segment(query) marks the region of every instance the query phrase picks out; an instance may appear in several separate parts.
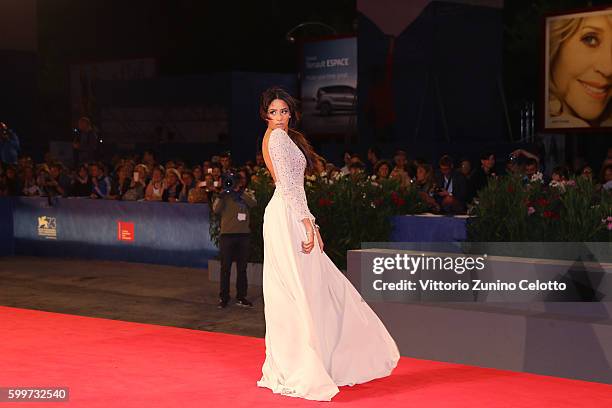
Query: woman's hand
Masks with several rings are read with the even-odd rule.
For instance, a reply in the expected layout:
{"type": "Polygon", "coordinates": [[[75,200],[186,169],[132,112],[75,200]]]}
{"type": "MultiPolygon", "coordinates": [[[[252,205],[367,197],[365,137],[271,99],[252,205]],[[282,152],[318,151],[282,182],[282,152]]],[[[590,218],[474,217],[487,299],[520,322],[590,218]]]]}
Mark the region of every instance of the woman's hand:
{"type": "Polygon", "coordinates": [[[302,241],[302,252],[307,254],[311,252],[314,247],[314,228],[311,222],[307,219],[306,218],[303,222],[306,228],[308,241],[302,241]]]}

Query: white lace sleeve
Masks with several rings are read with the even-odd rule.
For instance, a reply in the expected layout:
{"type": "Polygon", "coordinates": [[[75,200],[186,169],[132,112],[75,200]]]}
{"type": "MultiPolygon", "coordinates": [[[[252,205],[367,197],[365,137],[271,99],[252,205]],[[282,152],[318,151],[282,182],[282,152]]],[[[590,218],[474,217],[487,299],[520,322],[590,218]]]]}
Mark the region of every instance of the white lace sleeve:
{"type": "Polygon", "coordinates": [[[314,224],[315,218],[309,211],[304,187],[304,172],[306,165],[306,159],[304,155],[297,145],[292,141],[287,133],[282,129],[276,128],[271,133],[268,142],[268,148],[276,179],[276,188],[279,189],[285,201],[297,216],[300,221],[308,217],[314,224]]]}

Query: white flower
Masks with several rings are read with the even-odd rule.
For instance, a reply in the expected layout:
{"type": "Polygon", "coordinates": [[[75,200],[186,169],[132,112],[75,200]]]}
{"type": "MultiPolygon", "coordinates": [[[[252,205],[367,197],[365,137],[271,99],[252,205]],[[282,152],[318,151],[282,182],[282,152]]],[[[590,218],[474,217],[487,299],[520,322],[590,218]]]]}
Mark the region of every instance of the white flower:
{"type": "Polygon", "coordinates": [[[306,178],[307,180],[311,180],[312,181],[316,180],[316,176],[312,175],[307,175],[306,178]]]}
{"type": "Polygon", "coordinates": [[[543,182],[543,174],[539,171],[532,175],[530,181],[533,182],[543,182]]]}
{"type": "Polygon", "coordinates": [[[312,185],[313,184],[309,181],[306,181],[306,186],[311,187],[312,185]]]}
{"type": "Polygon", "coordinates": [[[559,182],[559,181],[552,180],[549,184],[550,187],[559,189],[562,192],[564,192],[566,187],[564,182],[563,181],[559,182]]]}

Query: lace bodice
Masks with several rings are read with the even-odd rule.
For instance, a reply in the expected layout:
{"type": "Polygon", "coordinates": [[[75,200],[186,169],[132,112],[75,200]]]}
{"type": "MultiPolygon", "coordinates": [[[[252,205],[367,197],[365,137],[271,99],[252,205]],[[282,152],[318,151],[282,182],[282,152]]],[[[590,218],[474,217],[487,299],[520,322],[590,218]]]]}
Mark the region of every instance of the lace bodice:
{"type": "Polygon", "coordinates": [[[306,165],[306,159],[303,153],[297,145],[292,141],[290,137],[283,129],[277,128],[272,131],[269,137],[268,144],[268,149],[276,179],[276,189],[280,191],[285,201],[297,216],[299,220],[310,218],[314,224],[315,218],[310,212],[308,208],[304,186],[304,172],[306,165]]]}

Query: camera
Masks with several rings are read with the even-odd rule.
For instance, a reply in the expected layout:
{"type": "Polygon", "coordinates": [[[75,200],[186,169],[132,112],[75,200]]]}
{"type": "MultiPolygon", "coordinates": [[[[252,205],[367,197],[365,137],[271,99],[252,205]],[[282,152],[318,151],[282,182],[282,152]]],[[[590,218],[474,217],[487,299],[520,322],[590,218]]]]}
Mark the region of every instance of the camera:
{"type": "Polygon", "coordinates": [[[224,173],[222,176],[222,191],[226,193],[228,193],[232,191],[240,182],[240,175],[230,171],[231,172],[224,173]]]}
{"type": "Polygon", "coordinates": [[[72,137],[73,143],[79,142],[80,138],[80,130],[77,128],[73,128],[72,131],[72,137]]]}

